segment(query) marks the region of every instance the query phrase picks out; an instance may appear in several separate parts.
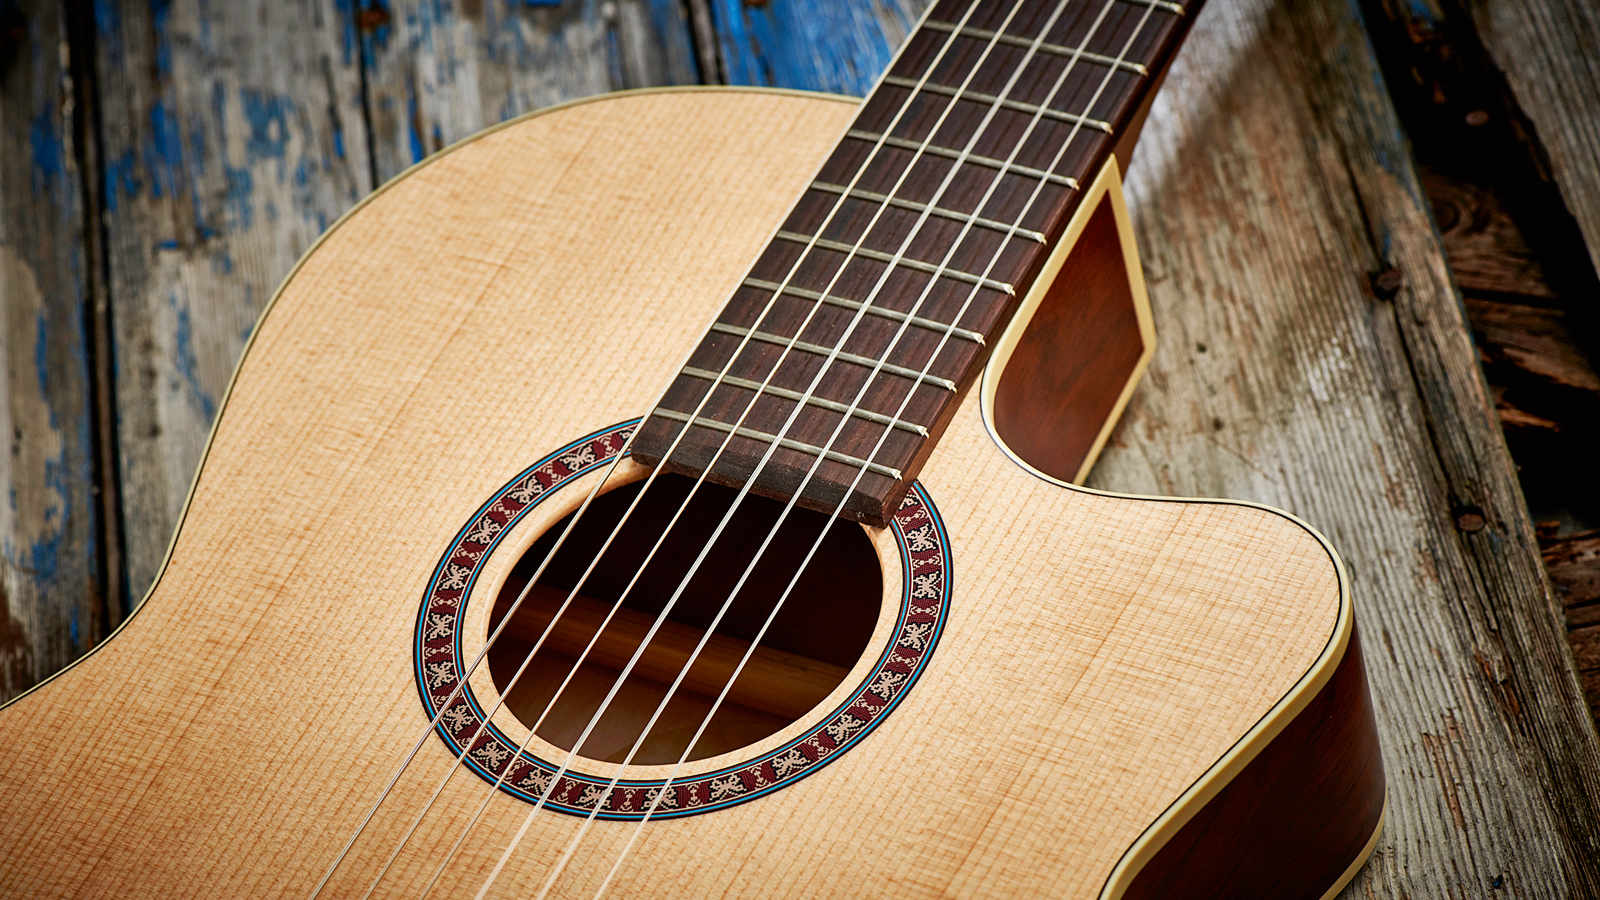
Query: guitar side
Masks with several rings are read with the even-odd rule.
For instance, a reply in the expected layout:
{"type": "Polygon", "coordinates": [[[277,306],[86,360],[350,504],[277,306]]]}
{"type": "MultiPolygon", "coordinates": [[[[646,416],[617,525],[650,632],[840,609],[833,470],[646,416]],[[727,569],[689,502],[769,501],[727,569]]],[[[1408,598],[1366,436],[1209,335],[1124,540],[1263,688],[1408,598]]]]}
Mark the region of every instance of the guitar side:
{"type": "MultiPolygon", "coordinates": [[[[641,414],[853,113],[850,103],[773,92],[689,91],[626,96],[562,108],[482,135],[412,171],[336,226],[287,281],[247,351],[162,575],[138,614],[92,657],[0,712],[1,894],[8,896],[306,896],[425,723],[411,679],[410,638],[419,597],[441,550],[484,497],[525,465],[579,435],[641,414]]],[[[1066,487],[1019,467],[989,435],[976,394],[965,403],[920,477],[948,521],[954,554],[952,620],[933,665],[890,722],[816,776],[735,809],[650,825],[615,889],[617,896],[944,896],[1203,896],[1200,865],[1214,863],[1215,894],[1239,895],[1239,871],[1267,875],[1257,895],[1317,897],[1341,885],[1371,850],[1382,818],[1382,775],[1343,573],[1323,541],[1289,516],[1244,504],[1127,498],[1066,487]],[[1288,838],[1315,858],[1281,858],[1270,842],[1288,838]]],[[[458,775],[384,887],[411,894],[487,786],[458,775]]],[[[441,894],[470,893],[525,816],[526,804],[498,795],[441,894]]],[[[580,821],[541,814],[501,885],[530,894],[580,821]]],[[[591,893],[630,834],[626,823],[598,823],[561,889],[591,893]]],[[[360,894],[408,817],[381,817],[332,895],[360,894]]],[[[394,808],[413,809],[433,786],[424,778],[397,788],[394,808]]],[[[437,777],[451,757],[429,739],[417,763],[437,777]]],[[[900,574],[880,533],[887,592],[900,574]]]]}

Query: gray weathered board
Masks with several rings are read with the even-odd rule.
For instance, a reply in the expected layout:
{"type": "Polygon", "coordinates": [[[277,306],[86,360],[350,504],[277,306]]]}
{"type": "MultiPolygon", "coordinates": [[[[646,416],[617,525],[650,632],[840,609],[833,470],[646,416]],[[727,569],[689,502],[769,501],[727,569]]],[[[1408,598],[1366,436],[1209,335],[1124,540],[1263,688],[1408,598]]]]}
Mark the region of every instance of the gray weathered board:
{"type": "MultiPolygon", "coordinates": [[[[1349,561],[1391,785],[1390,819],[1378,853],[1347,897],[1600,897],[1600,757],[1509,462],[1427,211],[1354,3],[1211,0],[1158,103],[1128,178],[1161,341],[1155,361],[1090,483],[1106,489],[1256,499],[1292,510],[1327,532],[1349,561]],[[1364,275],[1387,264],[1407,281],[1392,301],[1371,296],[1364,275]],[[1457,512],[1470,505],[1488,513],[1482,531],[1458,531],[1457,512]]],[[[71,145],[73,86],[63,81],[62,20],[52,3],[25,3],[28,38],[0,81],[0,261],[10,454],[0,464],[12,500],[4,513],[3,697],[50,673],[100,638],[117,613],[95,595],[108,542],[136,598],[153,577],[233,363],[260,308],[299,253],[354,200],[419,157],[497,120],[570,97],[616,88],[708,80],[863,92],[920,10],[921,3],[703,0],[569,3],[559,8],[493,0],[348,5],[324,0],[216,4],[106,1],[91,29],[100,129],[84,178],[71,145]],[[100,370],[115,373],[113,439],[122,512],[103,529],[94,488],[97,434],[91,394],[100,370]],[[97,368],[95,349],[95,302],[109,303],[115,366],[97,368]],[[95,263],[94,203],[103,209],[105,283],[95,263]]]]}

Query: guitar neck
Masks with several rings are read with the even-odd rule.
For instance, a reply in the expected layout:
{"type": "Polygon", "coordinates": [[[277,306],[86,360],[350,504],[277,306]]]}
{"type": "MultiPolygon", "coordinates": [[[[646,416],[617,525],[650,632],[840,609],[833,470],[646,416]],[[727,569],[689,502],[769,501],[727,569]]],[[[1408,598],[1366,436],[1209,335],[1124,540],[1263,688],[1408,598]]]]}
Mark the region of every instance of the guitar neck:
{"type": "Polygon", "coordinates": [[[1078,207],[1090,180],[1114,152],[1124,152],[1201,1],[1127,0],[944,0],[933,7],[864,102],[856,118],[641,428],[632,448],[639,461],[761,494],[881,527],[887,522],[1078,207]]]}

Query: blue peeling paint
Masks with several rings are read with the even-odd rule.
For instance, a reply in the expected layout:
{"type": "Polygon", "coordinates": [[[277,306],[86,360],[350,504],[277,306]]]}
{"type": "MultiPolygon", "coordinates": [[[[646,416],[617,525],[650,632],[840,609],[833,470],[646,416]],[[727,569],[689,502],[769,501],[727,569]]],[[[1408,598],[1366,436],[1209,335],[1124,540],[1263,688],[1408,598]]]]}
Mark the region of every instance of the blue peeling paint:
{"type": "Polygon", "coordinates": [[[272,158],[281,160],[285,158],[289,131],[289,116],[293,109],[293,102],[287,96],[270,96],[251,89],[241,89],[240,94],[245,116],[250,125],[251,133],[246,145],[246,151],[252,159],[272,158]]]}
{"type": "Polygon", "coordinates": [[[415,126],[418,115],[418,102],[413,86],[408,82],[406,89],[407,111],[407,129],[412,163],[419,162],[426,156],[421,136],[415,126]]]}
{"type": "Polygon", "coordinates": [[[884,35],[872,5],[842,0],[815,0],[805,3],[776,0],[765,6],[750,6],[739,0],[716,0],[715,7],[730,83],[828,91],[858,95],[864,94],[889,62],[895,49],[884,35]]]}
{"type": "MultiPolygon", "coordinates": [[[[36,583],[45,583],[53,580],[59,567],[60,553],[65,535],[63,525],[66,518],[66,504],[70,502],[70,495],[67,489],[67,450],[65,446],[56,458],[44,462],[44,485],[60,497],[60,505],[46,504],[43,525],[53,526],[49,536],[30,543],[25,567],[36,583]]],[[[46,316],[42,313],[36,317],[36,332],[34,350],[35,373],[41,395],[48,398],[50,394],[50,329],[46,316]]],[[[59,432],[60,424],[52,404],[49,409],[48,429],[59,432]]],[[[14,492],[10,500],[15,509],[14,492]]]]}
{"type": "Polygon", "coordinates": [[[225,201],[225,214],[229,220],[229,224],[236,230],[245,230],[251,227],[254,213],[253,178],[248,169],[226,166],[227,190],[225,201]]]}
{"type": "Polygon", "coordinates": [[[167,109],[163,101],[157,100],[152,106],[150,113],[150,137],[144,148],[145,165],[150,178],[152,197],[159,198],[166,195],[177,196],[179,186],[179,179],[183,166],[182,140],[177,120],[167,109]]]}
{"type": "Polygon", "coordinates": [[[124,151],[122,156],[106,160],[104,171],[104,201],[108,212],[117,212],[120,193],[130,197],[136,194],[138,189],[135,158],[132,149],[124,151]]]}
{"type": "Polygon", "coordinates": [[[150,0],[150,22],[155,45],[155,60],[158,77],[164,82],[171,77],[171,48],[168,36],[168,27],[171,10],[170,0],[150,0]]]}
{"type": "Polygon", "coordinates": [[[340,159],[345,159],[344,135],[342,129],[336,125],[333,131],[333,147],[335,155],[340,159]]]}
{"type": "Polygon", "coordinates": [[[93,7],[93,13],[98,33],[101,38],[115,37],[120,28],[119,7],[117,0],[94,0],[93,7]]]}
{"type": "Polygon", "coordinates": [[[190,114],[189,132],[188,139],[190,157],[196,178],[203,177],[205,169],[205,123],[202,115],[197,111],[190,114]]]}
{"type": "Polygon", "coordinates": [[[231,275],[234,270],[234,261],[225,246],[211,255],[211,266],[214,273],[225,275],[231,275]]]}
{"type": "Polygon", "coordinates": [[[98,39],[98,50],[104,67],[103,71],[117,72],[124,70],[125,64],[120,30],[119,3],[115,0],[94,0],[92,10],[98,39]]]}
{"type": "Polygon", "coordinates": [[[226,104],[227,96],[226,89],[221,80],[212,81],[211,95],[212,119],[218,131],[218,146],[226,148],[226,104]]]}
{"type": "Polygon", "coordinates": [[[342,39],[342,62],[347,66],[352,63],[358,44],[358,35],[356,24],[358,12],[352,0],[334,0],[334,7],[343,25],[342,39]]]}
{"type": "Polygon", "coordinates": [[[44,111],[34,118],[30,131],[30,141],[32,157],[32,187],[35,194],[57,192],[64,170],[63,150],[62,143],[56,131],[52,111],[44,111]]]}
{"type": "Polygon", "coordinates": [[[173,361],[175,369],[188,387],[188,400],[209,423],[215,416],[215,400],[205,391],[198,374],[198,363],[193,344],[193,326],[188,307],[179,303],[174,295],[169,301],[176,311],[177,320],[174,337],[174,354],[173,361]]]}
{"type": "MultiPolygon", "coordinates": [[[[40,313],[36,319],[36,335],[34,352],[37,382],[42,396],[46,397],[50,396],[50,388],[48,348],[48,324],[44,314],[40,313]]],[[[53,409],[50,416],[50,428],[55,429],[57,425],[53,409]]]]}

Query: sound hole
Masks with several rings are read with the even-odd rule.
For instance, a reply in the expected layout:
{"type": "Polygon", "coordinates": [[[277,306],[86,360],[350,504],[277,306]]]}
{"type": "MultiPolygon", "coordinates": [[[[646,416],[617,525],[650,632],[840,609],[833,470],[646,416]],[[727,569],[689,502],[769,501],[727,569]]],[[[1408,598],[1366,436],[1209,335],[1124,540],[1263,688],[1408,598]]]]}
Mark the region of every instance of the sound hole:
{"type": "MultiPolygon", "coordinates": [[[[626,588],[692,487],[691,479],[662,474],[646,494],[513,687],[507,685],[640,490],[640,482],[597,496],[488,654],[490,672],[511,713],[552,744],[570,751],[728,510],[736,491],[704,483],[632,588],[626,588]],[[545,708],[598,630],[592,650],[547,713],[545,708]],[[608,625],[599,626],[625,589],[628,593],[608,625]]],[[[773,734],[808,713],[839,684],[864,651],[879,614],[883,576],[873,547],[861,525],[837,520],[831,527],[688,758],[698,759],[738,749],[773,734]]],[[[584,757],[621,763],[778,519],[783,504],[747,495],[578,752],[584,757]]],[[[676,763],[829,519],[798,507],[791,511],[634,757],[636,764],[676,763]]],[[[496,599],[491,621],[497,625],[567,526],[570,515],[539,538],[518,562],[496,599]]]]}

